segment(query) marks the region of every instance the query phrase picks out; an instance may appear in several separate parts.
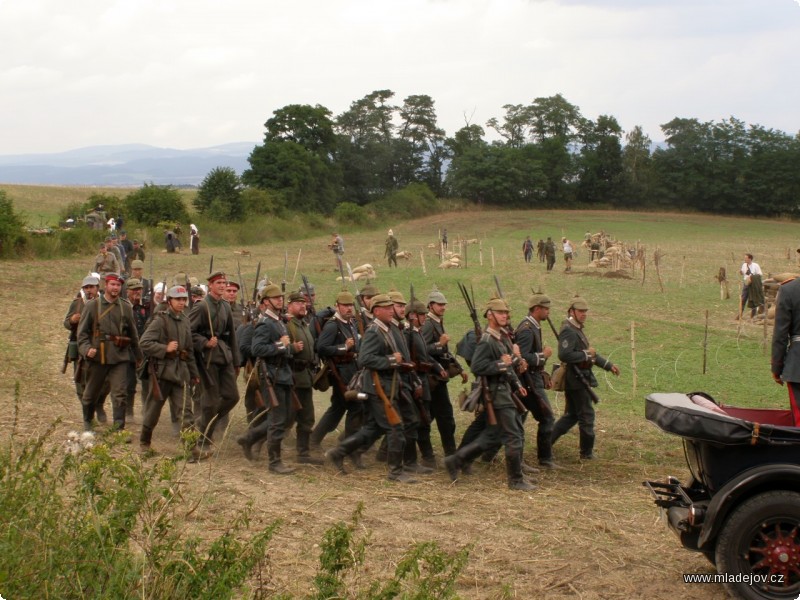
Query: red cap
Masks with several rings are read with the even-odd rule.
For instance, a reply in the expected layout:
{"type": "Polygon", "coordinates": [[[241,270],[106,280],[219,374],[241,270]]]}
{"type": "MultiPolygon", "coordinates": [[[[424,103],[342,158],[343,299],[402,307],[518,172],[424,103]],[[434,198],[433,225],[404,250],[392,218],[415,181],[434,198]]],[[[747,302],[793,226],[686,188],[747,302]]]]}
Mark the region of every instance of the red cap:
{"type": "Polygon", "coordinates": [[[122,278],[119,274],[111,272],[113,273],[107,273],[104,278],[105,281],[109,281],[114,280],[121,282],[124,280],[122,278]]]}
{"type": "Polygon", "coordinates": [[[223,271],[218,271],[211,274],[207,277],[207,283],[211,283],[219,279],[223,279],[223,280],[227,279],[226,275],[223,271]]]}

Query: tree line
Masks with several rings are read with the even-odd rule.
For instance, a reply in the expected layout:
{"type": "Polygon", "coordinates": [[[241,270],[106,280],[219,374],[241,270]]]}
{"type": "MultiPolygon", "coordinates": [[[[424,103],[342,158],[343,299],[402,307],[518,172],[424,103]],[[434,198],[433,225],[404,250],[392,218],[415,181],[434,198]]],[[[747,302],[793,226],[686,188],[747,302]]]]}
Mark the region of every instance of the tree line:
{"type": "Polygon", "coordinates": [[[217,168],[205,178],[195,203],[199,212],[222,219],[237,219],[249,212],[270,212],[281,206],[305,212],[331,213],[344,202],[364,207],[412,184],[427,186],[436,197],[458,197],[499,207],[586,207],[696,210],[719,213],[772,216],[797,214],[800,191],[800,138],[758,125],[748,125],[733,117],[717,122],[677,117],[662,125],[664,144],[657,147],[638,125],[625,133],[613,115],[601,115],[594,120],[583,116],[579,108],[560,95],[537,98],[530,104],[505,104],[503,117],[491,118],[484,126],[467,123],[450,138],[438,124],[433,98],[414,94],[397,103],[391,90],[377,90],[352,103],[346,111],[335,117],[325,106],[293,104],[275,110],[266,123],[263,143],[255,147],[249,158],[250,167],[239,177],[231,169],[217,168]],[[487,141],[487,129],[495,132],[499,140],[487,141]]]}

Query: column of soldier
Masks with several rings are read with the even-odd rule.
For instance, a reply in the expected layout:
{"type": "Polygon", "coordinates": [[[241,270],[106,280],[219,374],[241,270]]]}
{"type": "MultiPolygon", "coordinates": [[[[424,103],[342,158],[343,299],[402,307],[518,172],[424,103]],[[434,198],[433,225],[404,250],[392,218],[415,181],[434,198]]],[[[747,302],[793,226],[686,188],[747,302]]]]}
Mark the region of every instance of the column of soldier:
{"type": "Polygon", "coordinates": [[[490,461],[503,446],[510,489],[535,490],[531,476],[541,468],[556,469],[552,443],[578,423],[581,459],[594,458],[594,364],[619,376],[619,368],[595,352],[583,330],[589,307],[584,299],[573,298],[559,334],[558,357],[564,367],[565,414],[556,422],[547,392],[549,385],[545,367],[554,350],[543,343],[541,325],[549,319],[551,299],[538,292],[528,300],[528,313],[516,329],[510,326],[510,307],[503,298],[491,298],[482,309],[487,326],[482,329],[471,305],[475,327],[458,345],[475,377],[470,398],[475,399],[475,417],[456,446],[456,425],[447,381],[458,376],[466,384],[469,376],[449,349],[451,338],[443,326],[447,301],[442,291],[431,291],[426,304],[393,290],[384,294],[369,283],[355,295],[342,290],[332,306],[316,311],[314,287],[303,276],[304,286],[286,295],[281,286],[261,280],[248,303],[239,285],[219,270],[208,275],[206,287],[182,273],[174,276],[171,287],[142,278],[143,262],[133,260],[129,279],[112,271],[105,274],[102,292],[98,274],[87,275],[63,322],[71,335],[63,368],[71,361],[86,430],[106,422],[105,397],[111,395],[113,428],[121,431],[132,416],[137,377],[142,381],[143,397],[140,448],[151,453],[152,435],[167,402],[175,430],[197,429],[200,433],[189,460],[203,460],[212,456],[214,431],[227,426],[228,414],[239,401],[237,378],[243,370],[248,428],[237,440],[247,460],[255,460],[266,443],[270,472],[287,475],[295,470],[282,460],[282,441],[293,427],[296,431],[296,463],[322,465],[321,442],[345,420],[339,443],[324,455],[340,473],[347,473],[346,460],[357,469],[365,468],[363,456],[379,440],[376,459],[388,464],[388,480],[414,484],[416,476],[430,474],[438,467],[431,441],[431,426],[435,420],[445,457],[444,465],[452,482],[471,473],[474,460],[490,461]],[[529,411],[538,423],[536,450],[539,469],[523,462],[524,422],[529,411]],[[331,390],[330,406],[316,422],[312,390],[331,390]]]}

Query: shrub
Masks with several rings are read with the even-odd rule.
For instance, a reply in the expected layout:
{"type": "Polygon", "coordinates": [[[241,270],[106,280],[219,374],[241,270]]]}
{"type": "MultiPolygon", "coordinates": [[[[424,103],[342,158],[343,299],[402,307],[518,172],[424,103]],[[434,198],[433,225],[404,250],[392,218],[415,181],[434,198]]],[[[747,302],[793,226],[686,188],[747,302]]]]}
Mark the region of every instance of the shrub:
{"type": "Polygon", "coordinates": [[[125,197],[126,213],[131,220],[154,227],[160,222],[167,222],[171,221],[186,222],[188,217],[180,192],[171,186],[159,186],[148,182],[141,188],[125,197]]]}
{"type": "Polygon", "coordinates": [[[0,256],[8,256],[23,248],[26,242],[26,239],[22,229],[25,223],[22,217],[14,210],[13,203],[4,190],[0,190],[0,256]]]}
{"type": "Polygon", "coordinates": [[[380,218],[416,218],[435,213],[440,210],[438,201],[432,191],[425,184],[413,183],[401,189],[389,192],[383,199],[367,204],[366,209],[380,218]]]}
{"type": "Polygon", "coordinates": [[[342,202],[334,209],[334,217],[337,223],[344,225],[356,225],[358,226],[366,224],[369,218],[367,211],[363,208],[352,202],[342,202]]]}

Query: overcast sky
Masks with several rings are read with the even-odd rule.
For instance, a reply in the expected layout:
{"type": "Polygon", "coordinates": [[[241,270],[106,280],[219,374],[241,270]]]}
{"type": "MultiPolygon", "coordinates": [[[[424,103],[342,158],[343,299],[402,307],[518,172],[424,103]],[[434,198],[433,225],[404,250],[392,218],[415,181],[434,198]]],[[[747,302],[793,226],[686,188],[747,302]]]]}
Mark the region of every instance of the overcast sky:
{"type": "Polygon", "coordinates": [[[800,130],[800,0],[293,0],[278,2],[263,0],[0,0],[0,154],[54,152],[98,144],[142,143],[173,148],[202,147],[237,141],[262,141],[264,122],[280,107],[294,103],[323,104],[336,116],[372,90],[391,89],[398,104],[412,93],[432,96],[441,125],[450,136],[467,121],[484,126],[490,117],[503,117],[503,104],[526,104],[538,97],[561,94],[591,120],[602,114],[614,115],[626,131],[640,124],[655,142],[663,139],[659,126],[677,116],[717,121],[730,116],[794,134],[800,130]]]}

